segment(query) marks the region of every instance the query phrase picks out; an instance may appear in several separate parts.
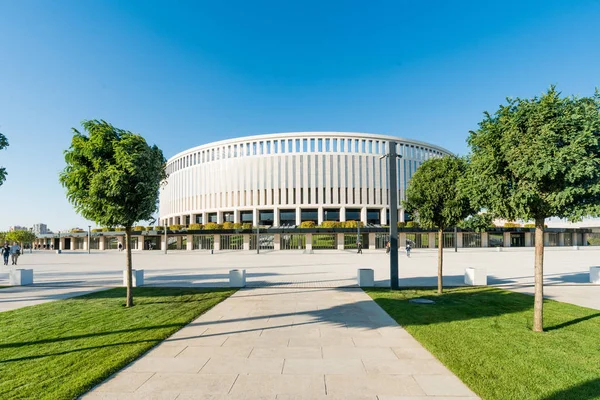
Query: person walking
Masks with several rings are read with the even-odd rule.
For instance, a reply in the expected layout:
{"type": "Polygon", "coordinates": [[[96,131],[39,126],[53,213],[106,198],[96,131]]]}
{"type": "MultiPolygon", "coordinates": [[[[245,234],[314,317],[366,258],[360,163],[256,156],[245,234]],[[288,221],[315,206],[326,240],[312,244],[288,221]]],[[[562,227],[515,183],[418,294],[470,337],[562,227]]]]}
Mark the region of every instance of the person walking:
{"type": "Polygon", "coordinates": [[[118,250],[121,251],[123,250],[123,246],[122,243],[119,243],[118,246],[118,250]]]}
{"type": "Polygon", "coordinates": [[[21,252],[21,248],[18,244],[17,242],[13,242],[13,246],[10,247],[10,251],[12,263],[12,265],[17,265],[18,257],[20,256],[21,252]]]}
{"type": "Polygon", "coordinates": [[[386,245],[386,254],[389,254],[391,250],[391,246],[389,240],[386,245]]]}
{"type": "Polygon", "coordinates": [[[2,254],[4,262],[4,265],[8,265],[9,256],[10,252],[10,247],[7,241],[4,245],[0,250],[2,254]]]}
{"type": "Polygon", "coordinates": [[[410,243],[406,245],[406,251],[407,257],[411,258],[410,257],[411,246],[410,243]]]}
{"type": "Polygon", "coordinates": [[[362,254],[362,244],[359,240],[359,242],[357,242],[357,250],[358,248],[357,254],[362,254]]]}

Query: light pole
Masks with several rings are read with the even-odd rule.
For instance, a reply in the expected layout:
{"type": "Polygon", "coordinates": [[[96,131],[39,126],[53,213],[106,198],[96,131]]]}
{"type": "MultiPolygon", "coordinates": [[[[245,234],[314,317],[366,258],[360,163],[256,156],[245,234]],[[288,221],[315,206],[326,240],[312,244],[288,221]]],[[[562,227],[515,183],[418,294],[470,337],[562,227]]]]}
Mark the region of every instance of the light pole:
{"type": "Polygon", "coordinates": [[[390,219],[390,281],[391,289],[399,289],[398,256],[398,229],[397,225],[398,221],[398,207],[397,172],[397,159],[402,157],[396,153],[396,142],[392,141],[388,141],[389,153],[380,158],[387,158],[389,167],[389,189],[390,193],[389,197],[390,219]]]}
{"type": "Polygon", "coordinates": [[[256,236],[256,240],[257,254],[259,254],[260,247],[259,232],[259,222],[257,223],[256,236]]]}
{"type": "Polygon", "coordinates": [[[455,225],[454,230],[454,240],[455,248],[455,252],[457,252],[457,228],[455,225]]]}
{"type": "Polygon", "coordinates": [[[167,254],[168,243],[167,232],[167,224],[165,220],[164,231],[164,244],[165,242],[164,254],[167,254]]]}
{"type": "Polygon", "coordinates": [[[91,225],[88,225],[88,241],[87,245],[88,249],[88,254],[91,254],[91,225]]]}

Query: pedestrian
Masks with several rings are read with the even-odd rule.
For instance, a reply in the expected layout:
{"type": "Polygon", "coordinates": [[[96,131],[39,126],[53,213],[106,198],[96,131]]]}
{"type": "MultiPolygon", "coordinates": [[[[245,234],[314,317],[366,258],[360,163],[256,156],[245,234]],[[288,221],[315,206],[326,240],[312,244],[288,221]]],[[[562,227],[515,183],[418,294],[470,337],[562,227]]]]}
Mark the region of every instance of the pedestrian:
{"type": "Polygon", "coordinates": [[[357,242],[357,250],[358,248],[357,254],[362,254],[362,244],[359,240],[359,242],[357,242]]]}
{"type": "Polygon", "coordinates": [[[4,265],[8,265],[8,261],[10,252],[10,247],[8,244],[8,242],[5,242],[4,246],[1,248],[1,252],[3,257],[4,263],[4,265]]]}
{"type": "Polygon", "coordinates": [[[21,252],[21,248],[18,244],[17,242],[13,242],[13,246],[10,247],[10,251],[12,263],[12,265],[17,265],[18,257],[20,256],[21,252]]]}
{"type": "Polygon", "coordinates": [[[119,243],[118,246],[118,250],[121,251],[122,251],[123,247],[122,243],[119,243]]]}
{"type": "Polygon", "coordinates": [[[386,245],[386,254],[389,254],[391,250],[391,246],[389,240],[386,245]]]}
{"type": "Polygon", "coordinates": [[[410,243],[406,245],[406,251],[407,257],[411,258],[410,257],[410,253],[411,247],[410,243]]]}

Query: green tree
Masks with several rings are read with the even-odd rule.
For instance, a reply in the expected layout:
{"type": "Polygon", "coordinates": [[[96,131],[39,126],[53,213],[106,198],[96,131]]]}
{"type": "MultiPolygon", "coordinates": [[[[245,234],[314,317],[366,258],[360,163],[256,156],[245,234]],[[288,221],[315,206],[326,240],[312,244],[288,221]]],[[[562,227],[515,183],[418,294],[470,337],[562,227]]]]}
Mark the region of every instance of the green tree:
{"type": "Polygon", "coordinates": [[[484,207],[499,217],[511,221],[519,219],[535,221],[535,259],[534,264],[535,290],[533,331],[543,332],[543,267],[544,245],[544,219],[555,216],[575,221],[587,215],[597,215],[600,202],[600,95],[597,90],[592,98],[562,97],[553,85],[544,95],[530,99],[510,99],[492,115],[486,112],[478,130],[471,132],[468,141],[471,151],[468,191],[477,206],[484,207]]]}
{"type": "Polygon", "coordinates": [[[407,211],[417,214],[420,226],[427,228],[436,228],[438,232],[438,293],[442,293],[443,287],[443,230],[455,225],[473,212],[468,199],[460,189],[459,181],[464,178],[467,167],[465,160],[457,157],[449,156],[448,157],[428,159],[417,170],[413,176],[406,191],[406,200],[403,205],[407,211]]]}
{"type": "Polygon", "coordinates": [[[472,215],[465,219],[459,222],[458,226],[462,229],[466,229],[471,230],[475,232],[485,232],[489,227],[494,227],[493,220],[493,215],[485,212],[472,215]]]}
{"type": "Polygon", "coordinates": [[[22,255],[24,252],[23,248],[25,244],[32,244],[36,237],[35,233],[30,231],[22,230],[15,230],[17,231],[7,232],[6,235],[6,240],[10,242],[15,242],[19,243],[22,249],[22,255]]]}
{"type": "MultiPolygon", "coordinates": [[[[9,146],[9,143],[7,139],[4,134],[0,133],[0,150],[1,150],[9,146]]],[[[0,167],[0,186],[3,184],[6,178],[7,173],[5,168],[4,167],[0,167]]]]}
{"type": "MultiPolygon", "coordinates": [[[[92,120],[83,122],[84,134],[75,129],[70,148],[65,151],[65,160],[67,165],[60,175],[60,182],[66,189],[68,198],[78,213],[101,226],[125,226],[126,243],[130,244],[132,225],[141,220],[150,220],[157,209],[158,195],[161,183],[166,179],[165,165],[166,161],[161,150],[155,145],[149,146],[142,136],[116,128],[104,121],[92,120]]],[[[127,280],[127,307],[133,306],[131,278],[132,269],[131,246],[126,245],[127,280]]]]}

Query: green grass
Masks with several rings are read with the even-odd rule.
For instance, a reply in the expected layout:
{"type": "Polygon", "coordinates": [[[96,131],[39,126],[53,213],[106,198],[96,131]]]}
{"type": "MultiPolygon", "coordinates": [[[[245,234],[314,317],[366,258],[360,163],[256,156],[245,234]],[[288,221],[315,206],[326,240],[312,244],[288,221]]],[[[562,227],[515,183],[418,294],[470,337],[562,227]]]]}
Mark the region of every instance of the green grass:
{"type": "Polygon", "coordinates": [[[544,304],[544,333],[531,332],[533,313],[533,297],[527,295],[490,288],[448,288],[443,295],[437,295],[434,290],[404,290],[392,292],[388,289],[371,289],[366,291],[381,307],[474,391],[484,399],[542,399],[546,400],[573,399],[581,400],[600,399],[600,311],[548,300],[544,304]],[[408,303],[409,298],[424,297],[437,301],[435,305],[423,305],[408,303]]]}
{"type": "Polygon", "coordinates": [[[218,303],[235,291],[186,288],[134,288],[135,307],[129,308],[124,307],[125,291],[123,287],[72,298],[0,313],[0,399],[74,399],[126,365],[218,303]]]}

